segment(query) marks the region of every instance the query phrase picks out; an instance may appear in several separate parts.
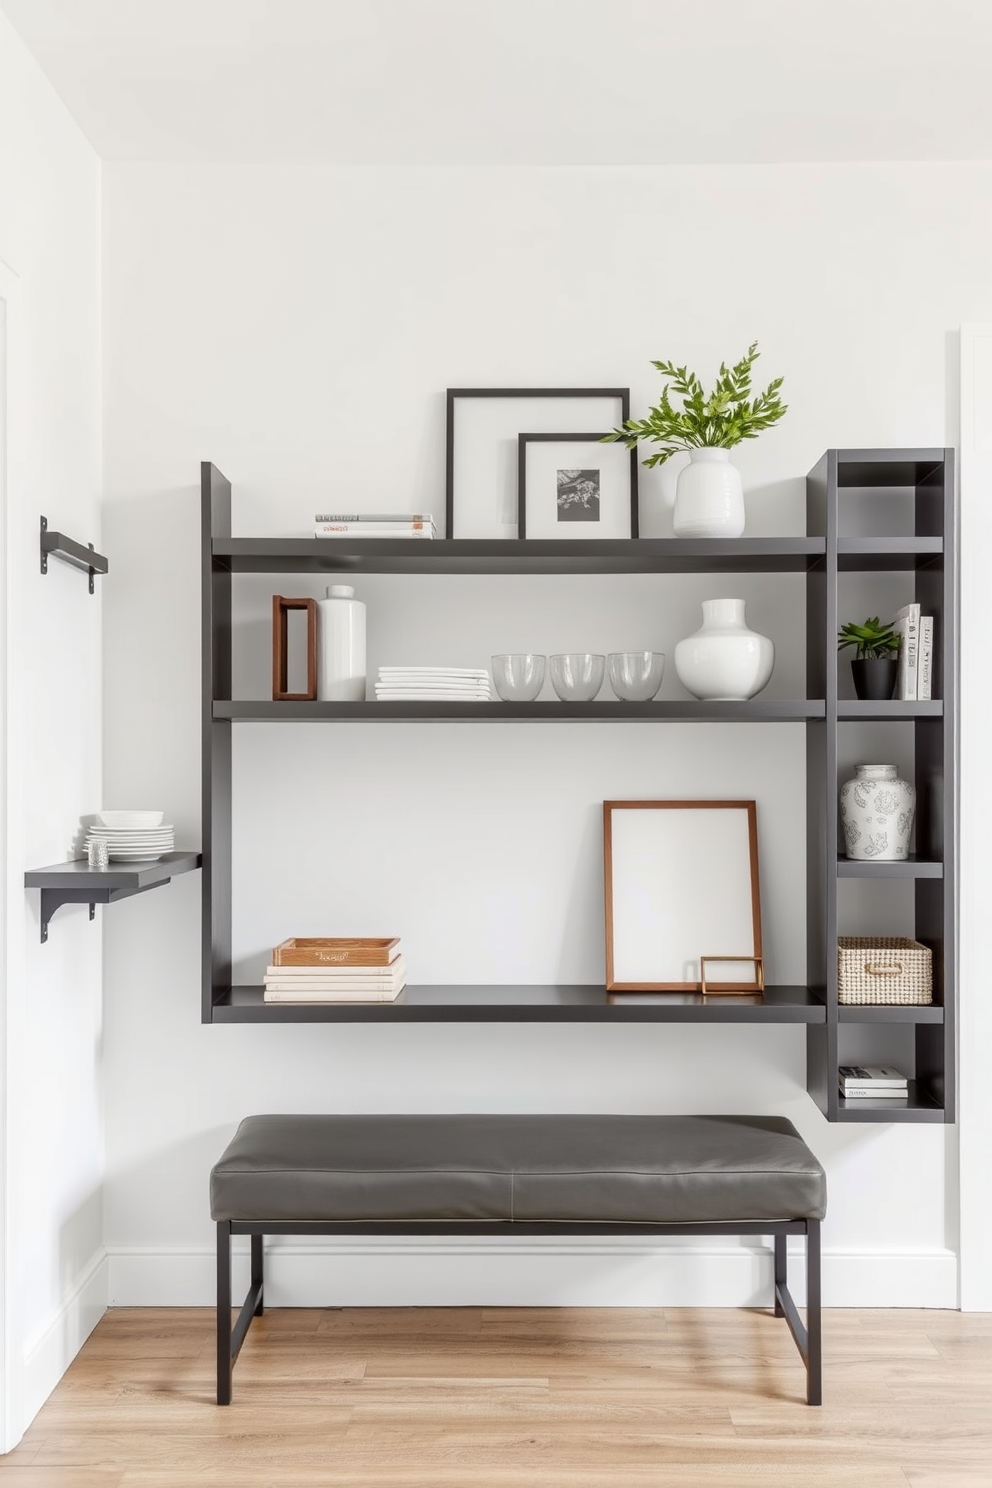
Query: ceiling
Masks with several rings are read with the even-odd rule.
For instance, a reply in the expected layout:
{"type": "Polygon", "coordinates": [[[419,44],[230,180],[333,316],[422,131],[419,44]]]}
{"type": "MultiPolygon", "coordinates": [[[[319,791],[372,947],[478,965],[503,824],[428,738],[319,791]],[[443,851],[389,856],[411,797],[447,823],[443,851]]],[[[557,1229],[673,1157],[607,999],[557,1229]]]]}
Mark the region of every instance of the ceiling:
{"type": "Polygon", "coordinates": [[[100,155],[105,159],[246,162],[322,161],[345,164],[540,165],[970,159],[992,159],[992,5],[986,0],[640,0],[0,0],[3,9],[100,155]]]}

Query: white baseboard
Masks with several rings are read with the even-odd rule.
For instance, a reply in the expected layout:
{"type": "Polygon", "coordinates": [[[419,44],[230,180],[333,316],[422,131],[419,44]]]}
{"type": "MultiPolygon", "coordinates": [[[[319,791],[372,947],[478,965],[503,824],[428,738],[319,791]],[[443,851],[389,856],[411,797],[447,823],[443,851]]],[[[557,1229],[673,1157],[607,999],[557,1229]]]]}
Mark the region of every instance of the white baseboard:
{"type": "Polygon", "coordinates": [[[25,1350],[21,1392],[23,1419],[20,1424],[21,1432],[26,1429],[47,1399],[108,1307],[109,1266],[106,1251],[100,1250],[62,1303],[56,1316],[39,1339],[25,1350]]]}
{"type": "MultiPolygon", "coordinates": [[[[769,1306],[772,1289],[771,1246],[708,1240],[647,1243],[592,1240],[508,1242],[378,1237],[361,1241],[274,1239],[266,1241],[266,1302],[273,1306],[573,1306],[577,1307],[670,1306],[769,1306]]],[[[942,1250],[927,1253],[823,1253],[823,1302],[828,1307],[957,1308],[957,1259],[953,1252],[942,1250]]],[[[215,1295],[215,1259],[212,1250],[159,1251],[110,1248],[110,1306],[212,1306],[215,1295]]],[[[802,1242],[790,1244],[790,1287],[799,1306],[806,1302],[802,1242]]],[[[235,1242],[233,1285],[237,1302],[248,1288],[247,1239],[235,1242]]]]}

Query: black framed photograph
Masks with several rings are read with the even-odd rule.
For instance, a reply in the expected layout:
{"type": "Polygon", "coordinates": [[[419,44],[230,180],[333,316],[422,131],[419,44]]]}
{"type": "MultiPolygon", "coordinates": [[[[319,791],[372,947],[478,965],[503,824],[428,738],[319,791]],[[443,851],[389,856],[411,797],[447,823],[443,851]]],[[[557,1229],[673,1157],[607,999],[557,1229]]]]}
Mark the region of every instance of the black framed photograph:
{"type": "MultiPolygon", "coordinates": [[[[446,538],[511,539],[518,538],[518,439],[520,434],[554,430],[577,433],[598,428],[609,431],[622,425],[630,417],[630,392],[628,388],[456,388],[447,390],[446,449],[446,538]]],[[[636,527],[626,535],[636,535],[636,527]]]]}
{"type": "Polygon", "coordinates": [[[637,454],[620,443],[602,444],[606,430],[598,433],[519,433],[518,438],[518,534],[520,538],[577,540],[630,538],[637,535],[637,454]]]}

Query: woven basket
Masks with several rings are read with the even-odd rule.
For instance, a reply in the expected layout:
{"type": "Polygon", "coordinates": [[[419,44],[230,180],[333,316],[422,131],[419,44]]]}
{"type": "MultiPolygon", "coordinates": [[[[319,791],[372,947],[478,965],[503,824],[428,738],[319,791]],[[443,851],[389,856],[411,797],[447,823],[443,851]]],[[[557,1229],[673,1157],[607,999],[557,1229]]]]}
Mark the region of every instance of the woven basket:
{"type": "Polygon", "coordinates": [[[906,937],[838,937],[838,1001],[842,1004],[932,1005],[932,960],[930,948],[906,937]]]}

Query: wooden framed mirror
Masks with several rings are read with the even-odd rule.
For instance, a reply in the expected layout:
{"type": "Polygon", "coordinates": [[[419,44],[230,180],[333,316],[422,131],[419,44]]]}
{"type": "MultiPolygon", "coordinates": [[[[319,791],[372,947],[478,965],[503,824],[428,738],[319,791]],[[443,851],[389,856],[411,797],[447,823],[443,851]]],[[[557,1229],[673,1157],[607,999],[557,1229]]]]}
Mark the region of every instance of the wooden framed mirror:
{"type": "Polygon", "coordinates": [[[708,995],[761,993],[763,985],[760,904],[755,801],[667,801],[604,801],[604,861],[606,928],[606,986],[610,991],[704,991],[708,995]],[[706,960],[705,988],[701,958],[706,960]]]}

